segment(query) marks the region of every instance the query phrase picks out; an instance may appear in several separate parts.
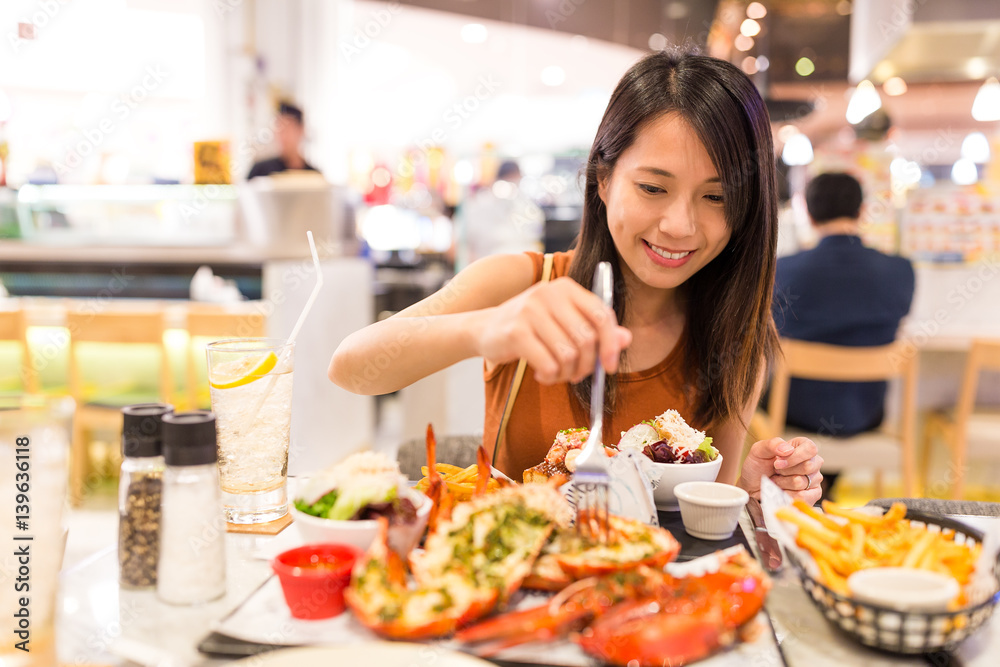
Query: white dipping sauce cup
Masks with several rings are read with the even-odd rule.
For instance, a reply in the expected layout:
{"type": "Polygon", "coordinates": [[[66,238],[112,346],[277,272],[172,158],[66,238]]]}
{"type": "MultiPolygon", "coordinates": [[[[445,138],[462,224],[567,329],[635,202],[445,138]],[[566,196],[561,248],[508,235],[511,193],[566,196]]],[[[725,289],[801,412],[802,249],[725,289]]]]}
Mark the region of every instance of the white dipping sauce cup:
{"type": "Polygon", "coordinates": [[[952,577],[927,570],[899,567],[881,567],[860,570],[850,575],[847,580],[848,588],[855,599],[872,604],[904,611],[946,611],[950,602],[960,593],[958,582],[952,577]]]}
{"type": "Polygon", "coordinates": [[[693,481],[679,484],[673,489],[679,503],[682,519],[686,532],[695,537],[707,540],[724,540],[731,537],[737,525],[741,511],[749,499],[748,493],[739,487],[717,482],[693,481]]]}

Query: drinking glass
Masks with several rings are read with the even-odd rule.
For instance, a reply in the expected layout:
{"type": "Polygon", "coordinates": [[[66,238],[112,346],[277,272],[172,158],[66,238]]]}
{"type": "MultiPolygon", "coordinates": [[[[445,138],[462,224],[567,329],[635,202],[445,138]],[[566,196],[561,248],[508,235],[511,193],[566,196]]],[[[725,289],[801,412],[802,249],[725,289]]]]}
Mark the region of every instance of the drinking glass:
{"type": "Polygon", "coordinates": [[[212,342],[207,345],[211,406],[216,415],[219,471],[224,510],[227,521],[238,524],[263,523],[278,519],[287,514],[286,478],[291,418],[294,344],[281,339],[259,338],[243,338],[212,342]]]}
{"type": "Polygon", "coordinates": [[[65,545],[66,529],[64,525],[68,471],[70,427],[74,404],[70,398],[50,398],[19,395],[0,397],[0,491],[5,499],[0,506],[0,615],[14,632],[8,630],[0,648],[0,666],[27,667],[56,666],[55,616],[57,586],[65,545]]]}

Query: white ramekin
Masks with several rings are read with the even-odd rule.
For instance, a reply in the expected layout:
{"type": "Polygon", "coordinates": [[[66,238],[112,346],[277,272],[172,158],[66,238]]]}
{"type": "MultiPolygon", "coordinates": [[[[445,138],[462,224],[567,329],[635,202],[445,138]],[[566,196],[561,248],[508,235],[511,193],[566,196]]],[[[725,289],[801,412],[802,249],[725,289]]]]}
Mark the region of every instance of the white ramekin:
{"type": "Polygon", "coordinates": [[[692,536],[707,540],[725,540],[732,535],[737,525],[741,511],[749,499],[748,493],[739,487],[717,482],[692,481],[679,484],[673,490],[677,497],[685,530],[692,536]]]}

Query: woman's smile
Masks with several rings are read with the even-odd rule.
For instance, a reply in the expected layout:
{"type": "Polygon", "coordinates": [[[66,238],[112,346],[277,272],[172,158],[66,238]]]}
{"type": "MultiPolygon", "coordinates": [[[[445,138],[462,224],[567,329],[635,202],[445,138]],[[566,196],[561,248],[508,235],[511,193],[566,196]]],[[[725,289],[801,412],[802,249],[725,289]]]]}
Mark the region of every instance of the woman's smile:
{"type": "Polygon", "coordinates": [[[694,250],[676,251],[654,245],[648,241],[644,241],[651,258],[656,263],[671,268],[675,268],[681,266],[689,260],[695,252],[694,250]]]}

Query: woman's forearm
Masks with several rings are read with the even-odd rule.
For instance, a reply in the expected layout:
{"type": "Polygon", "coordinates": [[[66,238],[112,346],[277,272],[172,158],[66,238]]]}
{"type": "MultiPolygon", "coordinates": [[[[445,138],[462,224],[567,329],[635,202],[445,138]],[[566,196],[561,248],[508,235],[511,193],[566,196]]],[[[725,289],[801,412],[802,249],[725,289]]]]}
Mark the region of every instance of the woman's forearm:
{"type": "Polygon", "coordinates": [[[329,378],[337,385],[354,393],[369,395],[377,395],[393,392],[462,360],[479,355],[475,333],[477,324],[482,318],[482,310],[442,315],[405,317],[393,317],[371,325],[350,335],[342,341],[332,357],[328,371],[329,378]]]}
{"type": "MultiPolygon", "coordinates": [[[[744,432],[742,437],[737,433],[727,433],[713,436],[713,443],[723,456],[723,462],[716,481],[736,485],[740,477],[744,432]]],[[[739,429],[732,429],[738,432],[739,429]]]]}

